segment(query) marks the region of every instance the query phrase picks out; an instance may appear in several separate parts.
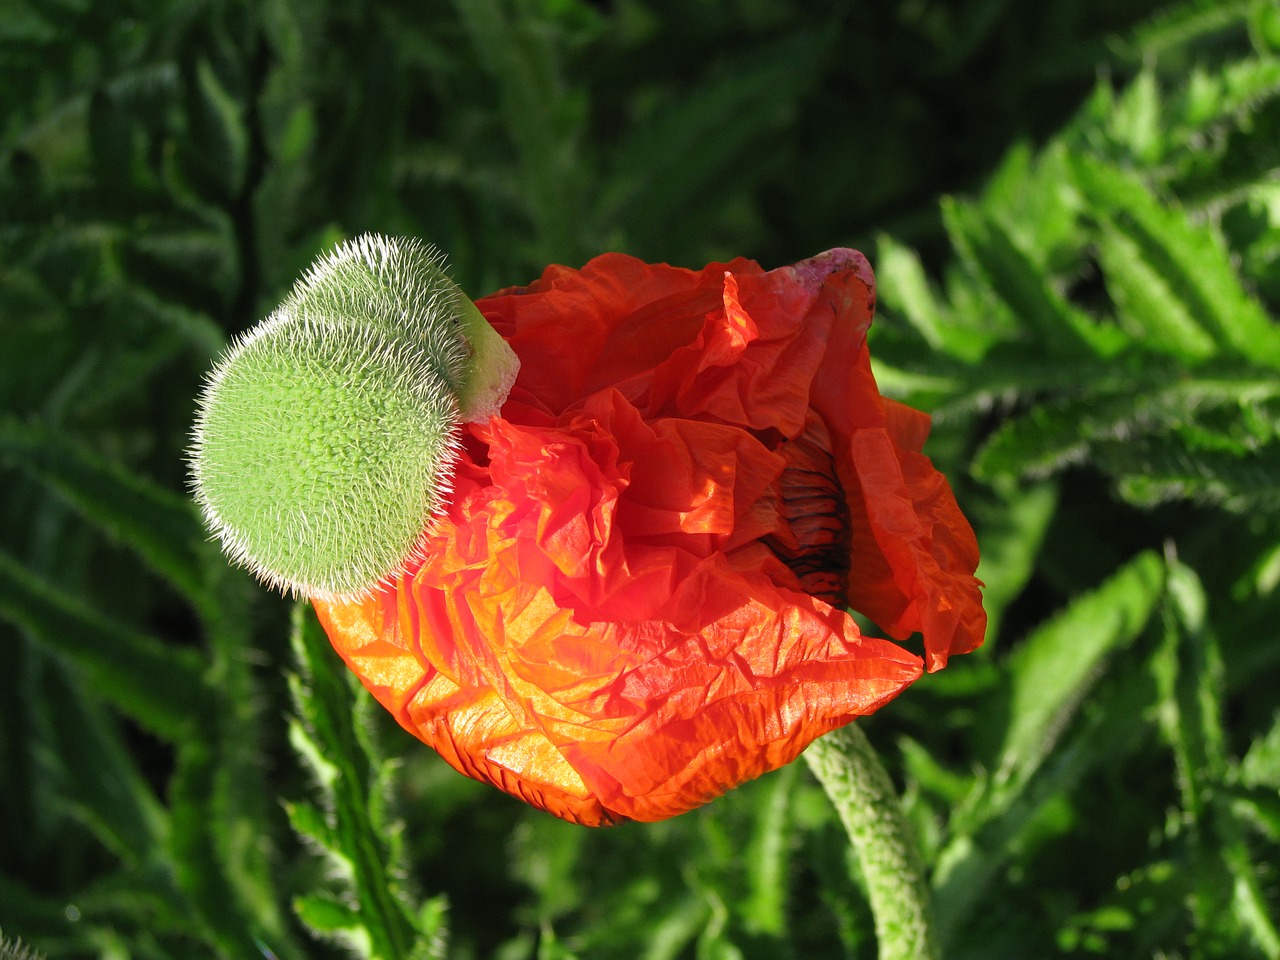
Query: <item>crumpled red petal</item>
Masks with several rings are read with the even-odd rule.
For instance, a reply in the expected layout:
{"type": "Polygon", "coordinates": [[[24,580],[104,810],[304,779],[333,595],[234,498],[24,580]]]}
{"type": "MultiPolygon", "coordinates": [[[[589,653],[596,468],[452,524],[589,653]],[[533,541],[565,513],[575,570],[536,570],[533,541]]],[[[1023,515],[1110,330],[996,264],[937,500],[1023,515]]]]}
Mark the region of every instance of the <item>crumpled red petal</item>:
{"type": "Polygon", "coordinates": [[[795,758],[816,736],[880,707],[923,672],[921,658],[894,643],[861,635],[843,600],[899,639],[921,631],[929,670],[981,642],[985,622],[975,570],[977,546],[946,482],[921,452],[929,418],[879,397],[864,340],[874,307],[874,284],[864,258],[850,250],[832,253],[770,273],[745,260],[689,271],[607,254],[578,271],[552,266],[531,287],[501,292],[477,304],[522,359],[521,373],[500,417],[467,428],[450,507],[429,532],[425,558],[378,595],[360,603],[315,603],[335,648],[385,707],[459,770],[577,823],[669,818],[795,758]]]}

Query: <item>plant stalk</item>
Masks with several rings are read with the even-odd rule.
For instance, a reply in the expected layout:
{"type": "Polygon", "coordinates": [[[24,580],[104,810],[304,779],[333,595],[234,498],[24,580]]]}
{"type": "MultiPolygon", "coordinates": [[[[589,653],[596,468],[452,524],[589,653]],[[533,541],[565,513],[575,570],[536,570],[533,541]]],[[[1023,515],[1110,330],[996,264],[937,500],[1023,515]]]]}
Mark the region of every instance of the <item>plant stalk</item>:
{"type": "Polygon", "coordinates": [[[931,897],[919,851],[892,782],[869,741],[856,724],[849,724],[816,740],[803,755],[835,807],[855,848],[875,921],[879,960],[939,960],[941,955],[933,923],[931,897]]]}

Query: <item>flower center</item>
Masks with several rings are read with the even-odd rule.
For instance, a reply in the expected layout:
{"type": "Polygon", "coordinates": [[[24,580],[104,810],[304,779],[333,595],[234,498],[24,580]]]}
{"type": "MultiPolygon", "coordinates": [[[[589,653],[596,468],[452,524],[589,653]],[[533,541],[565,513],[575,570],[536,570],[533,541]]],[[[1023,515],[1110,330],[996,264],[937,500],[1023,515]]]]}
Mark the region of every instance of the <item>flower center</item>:
{"type": "Polygon", "coordinates": [[[779,514],[791,537],[776,535],[765,538],[764,542],[795,573],[806,592],[837,608],[847,608],[851,550],[851,526],[847,503],[830,448],[830,441],[824,423],[811,417],[800,437],[781,446],[780,451],[788,463],[778,481],[779,514]]]}

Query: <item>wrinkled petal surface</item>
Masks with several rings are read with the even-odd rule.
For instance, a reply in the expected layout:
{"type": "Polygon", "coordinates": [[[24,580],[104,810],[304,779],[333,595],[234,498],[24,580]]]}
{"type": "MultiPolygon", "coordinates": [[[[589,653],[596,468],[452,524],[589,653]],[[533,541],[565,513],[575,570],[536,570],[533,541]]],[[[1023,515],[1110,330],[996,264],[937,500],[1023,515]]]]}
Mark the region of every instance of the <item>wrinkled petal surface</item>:
{"type": "Polygon", "coordinates": [[[429,532],[425,556],[384,591],[360,603],[315,603],[335,648],[385,707],[457,769],[569,820],[591,825],[672,817],[795,758],[815,737],[880,707],[921,674],[980,644],[984,629],[975,540],[944,479],[921,452],[929,418],[878,395],[865,344],[875,302],[871,270],[855,251],[840,250],[770,273],[745,260],[687,271],[610,253],[577,270],[553,266],[528,288],[498,292],[477,305],[522,359],[519,378],[499,417],[466,428],[451,505],[429,532]],[[896,640],[921,632],[925,659],[891,641],[862,635],[846,607],[864,613],[896,640]]]}

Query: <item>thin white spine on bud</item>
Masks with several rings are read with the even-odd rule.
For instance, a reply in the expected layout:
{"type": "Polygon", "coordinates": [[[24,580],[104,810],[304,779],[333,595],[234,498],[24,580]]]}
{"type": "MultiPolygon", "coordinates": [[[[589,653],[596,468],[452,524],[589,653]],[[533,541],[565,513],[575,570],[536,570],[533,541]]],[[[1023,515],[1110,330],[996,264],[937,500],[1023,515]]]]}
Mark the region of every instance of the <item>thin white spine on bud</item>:
{"type": "MultiPolygon", "coordinates": [[[[448,501],[458,448],[456,392],[471,353],[457,323],[463,295],[443,272],[443,256],[419,243],[365,235],[342,245],[309,269],[280,307],[255,328],[236,338],[206,378],[189,453],[194,494],[207,524],[233,562],[248,568],[262,581],[287,593],[345,599],[366,596],[393,580],[404,566],[422,559],[432,515],[448,501]],[[262,466],[248,458],[236,464],[210,464],[210,449],[229,439],[225,431],[262,431],[248,437],[249,449],[270,447],[271,432],[285,425],[269,413],[256,423],[232,417],[230,428],[214,414],[216,397],[230,389],[246,387],[239,379],[248,363],[302,367],[316,359],[315,350],[326,354],[326,373],[358,399],[370,399],[361,389],[398,391],[418,399],[420,414],[443,428],[437,432],[422,424],[336,424],[342,431],[414,428],[429,441],[435,460],[431,470],[418,464],[422,514],[408,522],[400,498],[416,496],[405,488],[403,465],[389,462],[356,464],[352,469],[366,473],[333,499],[298,504],[267,498],[249,508],[250,516],[229,517],[219,494],[220,485],[244,483],[262,466]],[[299,557],[316,555],[315,544],[330,545],[333,561],[298,570],[299,557]]],[[[320,469],[321,481],[333,464],[297,464],[301,474],[320,469]]],[[[342,416],[342,409],[318,409],[319,415],[342,416]]]]}

